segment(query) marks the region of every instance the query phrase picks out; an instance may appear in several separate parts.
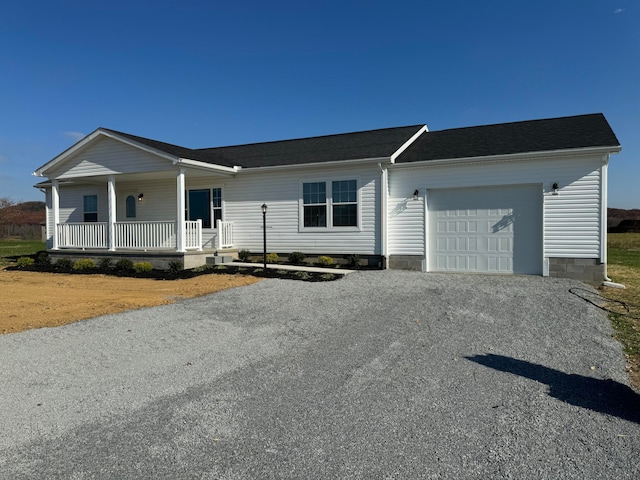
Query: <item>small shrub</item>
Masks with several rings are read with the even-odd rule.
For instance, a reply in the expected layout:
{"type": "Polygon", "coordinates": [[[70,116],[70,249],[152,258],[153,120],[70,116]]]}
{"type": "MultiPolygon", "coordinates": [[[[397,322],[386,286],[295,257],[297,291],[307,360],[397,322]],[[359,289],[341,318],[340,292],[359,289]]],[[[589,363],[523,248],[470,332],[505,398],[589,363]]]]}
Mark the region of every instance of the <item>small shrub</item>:
{"type": "Polygon", "coordinates": [[[208,264],[206,264],[194,268],[193,271],[193,272],[200,273],[204,273],[208,271],[213,269],[213,266],[208,264]]]}
{"type": "Polygon", "coordinates": [[[348,256],[347,260],[347,264],[349,268],[354,269],[358,269],[360,266],[360,259],[358,255],[357,254],[353,254],[348,256]]]}
{"type": "Polygon", "coordinates": [[[250,251],[246,249],[243,249],[238,251],[238,257],[240,261],[244,262],[248,262],[250,258],[251,254],[251,252],[250,251]]]}
{"type": "Polygon", "coordinates": [[[298,264],[303,262],[305,258],[305,255],[301,252],[291,252],[288,256],[288,261],[295,264],[298,264]]]}
{"type": "Polygon", "coordinates": [[[149,262],[144,261],[146,262],[137,262],[132,265],[133,270],[137,273],[139,274],[151,272],[153,269],[153,265],[149,262]]]}
{"type": "Polygon", "coordinates": [[[215,270],[226,270],[229,268],[226,266],[221,264],[214,266],[215,270]]]}
{"type": "Polygon", "coordinates": [[[331,273],[324,273],[326,274],[322,274],[321,277],[322,279],[327,281],[334,280],[334,278],[337,276],[331,273]]]}
{"type": "Polygon", "coordinates": [[[268,253],[266,257],[267,263],[276,263],[279,261],[279,257],[277,253],[268,253]]]}
{"type": "Polygon", "coordinates": [[[245,272],[247,269],[248,271],[247,267],[238,267],[237,270],[237,272],[245,272]]]}
{"type": "Polygon", "coordinates": [[[307,280],[311,278],[311,276],[308,272],[304,271],[299,271],[295,272],[295,274],[296,277],[302,280],[307,280]]]}
{"type": "Polygon", "coordinates": [[[275,272],[279,275],[285,275],[289,273],[285,270],[280,269],[275,272]]]}
{"type": "Polygon", "coordinates": [[[318,263],[323,266],[329,266],[333,264],[334,262],[333,258],[329,256],[319,256],[318,259],[318,263]]]}
{"type": "Polygon", "coordinates": [[[48,253],[45,251],[39,251],[37,255],[35,260],[35,264],[38,266],[50,266],[51,264],[51,260],[48,253]]]}
{"type": "Polygon", "coordinates": [[[55,264],[56,268],[60,269],[61,270],[70,270],[72,269],[74,264],[72,260],[70,258],[64,257],[58,259],[55,264]]]}
{"type": "Polygon", "coordinates": [[[108,258],[101,258],[98,262],[98,268],[101,270],[105,271],[111,269],[112,265],[112,259],[108,258]]]}
{"type": "Polygon", "coordinates": [[[169,262],[168,267],[169,272],[173,274],[178,274],[179,272],[183,270],[183,264],[180,260],[177,260],[169,262]]]}
{"type": "Polygon", "coordinates": [[[127,259],[122,259],[115,263],[115,270],[119,272],[123,272],[124,273],[133,271],[133,263],[131,260],[127,259]]]}
{"type": "Polygon", "coordinates": [[[262,268],[255,268],[254,270],[253,268],[253,273],[260,273],[264,272],[264,269],[262,268]]]}
{"type": "Polygon", "coordinates": [[[17,259],[16,263],[17,267],[22,268],[28,267],[34,264],[35,262],[34,258],[28,257],[21,257],[17,259]]]}
{"type": "Polygon", "coordinates": [[[85,258],[84,259],[80,259],[76,260],[73,264],[73,270],[79,271],[84,270],[89,270],[95,268],[95,263],[93,259],[85,258]]]}

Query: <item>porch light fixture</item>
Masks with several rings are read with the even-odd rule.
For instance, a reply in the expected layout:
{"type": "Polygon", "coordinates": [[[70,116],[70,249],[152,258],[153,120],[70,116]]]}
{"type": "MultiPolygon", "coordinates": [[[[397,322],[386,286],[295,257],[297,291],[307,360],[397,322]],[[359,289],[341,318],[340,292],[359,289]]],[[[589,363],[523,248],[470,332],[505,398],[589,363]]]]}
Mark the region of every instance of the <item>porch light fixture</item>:
{"type": "Polygon", "coordinates": [[[558,189],[559,187],[557,182],[554,182],[552,186],[552,194],[554,195],[558,195],[558,189]]]}
{"type": "Polygon", "coordinates": [[[266,218],[267,206],[264,202],[261,207],[262,212],[263,216],[263,266],[266,272],[267,266],[267,253],[266,230],[266,218]]]}
{"type": "Polygon", "coordinates": [[[143,193],[140,193],[137,198],[139,202],[142,202],[144,197],[143,193]]]}
{"type": "Polygon", "coordinates": [[[418,200],[419,194],[419,190],[417,189],[415,189],[413,193],[413,198],[414,200],[418,200]]]}

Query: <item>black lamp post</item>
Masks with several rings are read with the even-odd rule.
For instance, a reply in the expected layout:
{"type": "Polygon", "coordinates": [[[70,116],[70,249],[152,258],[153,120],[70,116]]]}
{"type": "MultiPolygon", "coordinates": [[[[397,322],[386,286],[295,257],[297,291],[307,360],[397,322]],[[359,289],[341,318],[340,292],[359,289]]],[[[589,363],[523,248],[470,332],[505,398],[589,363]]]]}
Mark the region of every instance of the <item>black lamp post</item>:
{"type": "Polygon", "coordinates": [[[267,205],[263,203],[261,207],[262,212],[263,216],[263,263],[265,271],[267,267],[267,258],[266,260],[267,254],[266,231],[266,219],[267,205]]]}

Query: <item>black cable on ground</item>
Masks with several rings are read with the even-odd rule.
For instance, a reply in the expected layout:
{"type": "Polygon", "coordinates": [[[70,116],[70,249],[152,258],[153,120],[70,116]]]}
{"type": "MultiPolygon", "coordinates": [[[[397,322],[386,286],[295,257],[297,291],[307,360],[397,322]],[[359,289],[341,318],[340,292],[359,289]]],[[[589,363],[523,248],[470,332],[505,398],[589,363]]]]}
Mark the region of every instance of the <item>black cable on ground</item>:
{"type": "Polygon", "coordinates": [[[635,310],[639,307],[619,300],[606,297],[596,292],[583,288],[573,287],[568,290],[571,294],[575,295],[589,303],[606,312],[624,316],[635,319],[640,320],[640,316],[632,315],[631,313],[632,309],[635,310]],[[612,309],[615,305],[623,308],[625,312],[616,311],[612,309]]]}

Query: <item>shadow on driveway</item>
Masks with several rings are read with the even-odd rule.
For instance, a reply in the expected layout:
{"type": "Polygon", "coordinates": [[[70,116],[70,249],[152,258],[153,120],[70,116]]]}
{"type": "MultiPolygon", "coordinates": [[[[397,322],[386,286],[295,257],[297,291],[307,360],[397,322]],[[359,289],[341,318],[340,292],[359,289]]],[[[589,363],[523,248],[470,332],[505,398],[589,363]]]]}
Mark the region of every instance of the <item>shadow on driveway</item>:
{"type": "Polygon", "coordinates": [[[467,356],[466,359],[487,367],[531,379],[549,385],[549,395],[569,404],[618,417],[631,422],[640,423],[640,396],[633,391],[630,387],[609,379],[602,380],[575,374],[569,374],[537,364],[504,356],[492,354],[467,356]]]}

